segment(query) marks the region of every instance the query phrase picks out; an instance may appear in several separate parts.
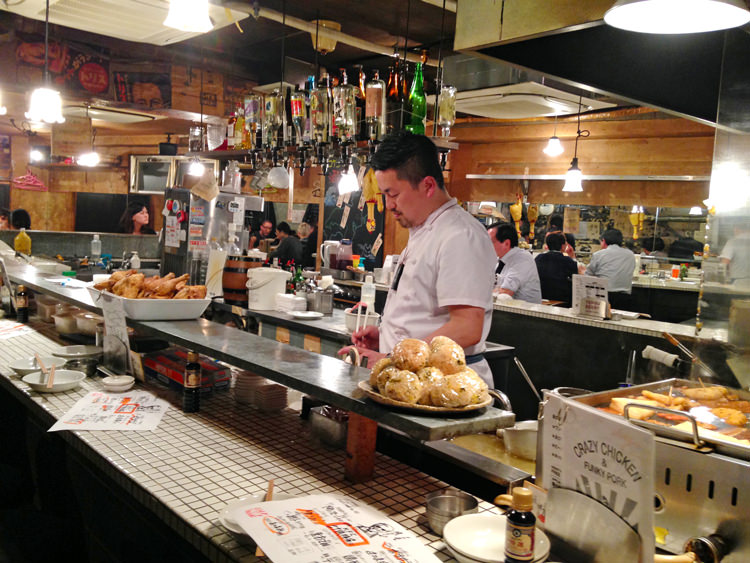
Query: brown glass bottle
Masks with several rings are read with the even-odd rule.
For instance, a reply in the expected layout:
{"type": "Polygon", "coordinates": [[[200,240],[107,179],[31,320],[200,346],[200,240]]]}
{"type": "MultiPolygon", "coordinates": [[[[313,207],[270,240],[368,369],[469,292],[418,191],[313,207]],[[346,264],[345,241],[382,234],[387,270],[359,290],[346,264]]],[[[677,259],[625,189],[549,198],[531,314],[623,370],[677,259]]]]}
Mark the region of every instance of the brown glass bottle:
{"type": "Polygon", "coordinates": [[[183,397],[182,404],[184,412],[189,413],[198,412],[200,409],[200,400],[202,376],[201,371],[201,366],[199,362],[199,354],[196,352],[189,352],[187,356],[187,363],[185,367],[183,387],[183,397]]]}
{"type": "Polygon", "coordinates": [[[18,285],[16,296],[16,309],[18,322],[27,323],[29,316],[29,293],[24,285],[18,285]]]}
{"type": "Polygon", "coordinates": [[[533,502],[533,493],[529,488],[517,487],[512,490],[512,508],[506,514],[505,555],[505,563],[520,563],[534,561],[535,525],[536,518],[532,512],[533,502]]]}

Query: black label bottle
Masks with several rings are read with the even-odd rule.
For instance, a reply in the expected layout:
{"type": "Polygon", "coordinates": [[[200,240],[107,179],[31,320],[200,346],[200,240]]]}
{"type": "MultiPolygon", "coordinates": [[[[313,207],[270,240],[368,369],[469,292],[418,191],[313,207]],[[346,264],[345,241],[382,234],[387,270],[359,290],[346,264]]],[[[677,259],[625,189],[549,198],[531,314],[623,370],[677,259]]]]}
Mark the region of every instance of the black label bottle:
{"type": "Polygon", "coordinates": [[[17,285],[16,301],[17,321],[24,323],[28,322],[29,314],[29,294],[24,285],[17,285]]]}
{"type": "Polygon", "coordinates": [[[187,362],[184,375],[183,400],[183,411],[187,413],[198,412],[200,408],[201,380],[202,380],[201,367],[199,361],[199,354],[196,352],[189,352],[187,356],[187,362]]]}
{"type": "Polygon", "coordinates": [[[512,492],[512,508],[506,514],[505,555],[505,563],[513,563],[530,562],[534,560],[535,528],[536,518],[532,512],[533,493],[529,488],[517,487],[512,492]]]}

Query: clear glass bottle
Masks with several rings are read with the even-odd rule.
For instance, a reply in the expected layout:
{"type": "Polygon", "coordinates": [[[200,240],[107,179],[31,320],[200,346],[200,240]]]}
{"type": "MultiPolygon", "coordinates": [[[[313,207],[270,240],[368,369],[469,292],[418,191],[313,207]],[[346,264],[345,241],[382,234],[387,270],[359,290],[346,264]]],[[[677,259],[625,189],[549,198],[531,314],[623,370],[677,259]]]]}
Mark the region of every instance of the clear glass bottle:
{"type": "Polygon", "coordinates": [[[455,106],[456,104],[456,88],[449,85],[443,85],[440,92],[438,109],[439,111],[438,124],[441,128],[441,132],[442,136],[446,137],[450,135],[450,128],[455,124],[456,112],[455,106]]]}
{"type": "Polygon", "coordinates": [[[279,129],[283,124],[284,98],[277,88],[272,93],[264,97],[264,110],[263,114],[264,130],[264,143],[270,146],[276,146],[278,138],[279,129]]]}
{"type": "Polygon", "coordinates": [[[356,109],[355,124],[355,137],[359,140],[366,140],[368,137],[368,127],[365,119],[366,109],[366,85],[367,79],[362,65],[354,65],[356,76],[356,80],[354,84],[355,92],[356,109]]]}
{"type": "Polygon", "coordinates": [[[422,63],[417,61],[416,65],[414,78],[409,95],[410,117],[409,122],[405,128],[415,134],[420,134],[424,135],[425,131],[426,105],[426,99],[424,91],[422,68],[422,63]]]}
{"type": "Polygon", "coordinates": [[[333,87],[332,93],[333,99],[333,125],[336,135],[343,141],[351,141],[355,134],[356,114],[356,100],[354,87],[348,83],[346,71],[342,67],[340,82],[337,86],[333,87]]]}
{"type": "Polygon", "coordinates": [[[329,113],[328,93],[325,83],[321,81],[310,93],[310,115],[312,134],[315,142],[320,143],[328,142],[329,138],[329,128],[330,124],[329,113]]]}
{"type": "Polygon", "coordinates": [[[299,91],[291,94],[290,99],[291,104],[292,120],[295,129],[298,145],[302,145],[303,143],[305,124],[306,120],[305,103],[305,96],[304,92],[299,91]]]}
{"type": "Polygon", "coordinates": [[[379,77],[379,71],[375,69],[372,79],[366,84],[366,108],[365,113],[368,126],[368,131],[369,139],[374,141],[378,140],[384,136],[386,127],[385,113],[386,99],[386,85],[379,77]]]}
{"type": "Polygon", "coordinates": [[[244,109],[241,105],[237,107],[235,114],[236,116],[234,126],[234,148],[237,149],[249,148],[243,145],[245,122],[244,109]]]}
{"type": "Polygon", "coordinates": [[[94,234],[91,243],[91,260],[95,265],[101,260],[101,242],[99,234],[94,234]]]}
{"type": "Polygon", "coordinates": [[[228,119],[227,124],[226,136],[227,146],[227,150],[235,150],[235,126],[237,115],[236,117],[236,112],[233,112],[228,119]]]}
{"type": "Polygon", "coordinates": [[[257,140],[257,133],[262,124],[263,106],[263,102],[261,96],[254,94],[250,94],[244,97],[245,137],[243,144],[247,145],[248,150],[256,148],[257,140]]]}

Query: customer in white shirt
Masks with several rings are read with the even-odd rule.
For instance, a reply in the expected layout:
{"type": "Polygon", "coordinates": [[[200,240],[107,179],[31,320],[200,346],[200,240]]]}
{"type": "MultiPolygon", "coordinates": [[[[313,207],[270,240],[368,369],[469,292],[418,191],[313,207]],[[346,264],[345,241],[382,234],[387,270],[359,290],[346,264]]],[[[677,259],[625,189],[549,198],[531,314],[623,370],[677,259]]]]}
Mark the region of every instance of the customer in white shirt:
{"type": "Polygon", "coordinates": [[[516,299],[539,304],[542,300],[541,289],[538,271],[532,255],[529,251],[518,248],[518,237],[516,229],[508,223],[496,223],[489,226],[487,231],[493,245],[497,257],[503,264],[502,270],[496,275],[495,293],[506,294],[516,299]]]}
{"type": "Polygon", "coordinates": [[[383,139],[371,162],[380,190],[385,197],[386,207],[401,226],[409,229],[409,241],[401,255],[385,305],[380,327],[367,327],[352,334],[352,341],[371,366],[380,358],[388,354],[399,341],[405,338],[418,338],[428,341],[439,334],[451,338],[465,349],[467,363],[493,388],[492,373],[482,355],[492,319],[493,257],[493,249],[481,224],[457,204],[446,191],[435,145],[428,137],[400,132],[383,139]]]}
{"type": "Polygon", "coordinates": [[[601,239],[601,249],[593,254],[585,274],[608,279],[609,304],[615,309],[632,310],[632,301],[631,297],[632,281],[635,265],[635,255],[628,249],[622,247],[623,237],[622,232],[617,229],[609,229],[604,232],[601,239]]]}

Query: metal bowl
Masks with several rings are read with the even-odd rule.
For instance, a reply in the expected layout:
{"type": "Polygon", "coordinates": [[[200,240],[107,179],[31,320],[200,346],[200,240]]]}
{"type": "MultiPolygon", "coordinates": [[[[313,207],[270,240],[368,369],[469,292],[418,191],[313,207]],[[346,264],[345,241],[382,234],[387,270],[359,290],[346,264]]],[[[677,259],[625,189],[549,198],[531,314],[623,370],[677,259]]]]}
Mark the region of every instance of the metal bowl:
{"type": "Polygon", "coordinates": [[[438,491],[431,493],[426,496],[426,515],[429,526],[436,534],[442,536],[444,526],[451,520],[456,517],[466,514],[475,513],[478,511],[478,501],[471,495],[461,491],[453,489],[445,489],[447,490],[438,491]]]}

